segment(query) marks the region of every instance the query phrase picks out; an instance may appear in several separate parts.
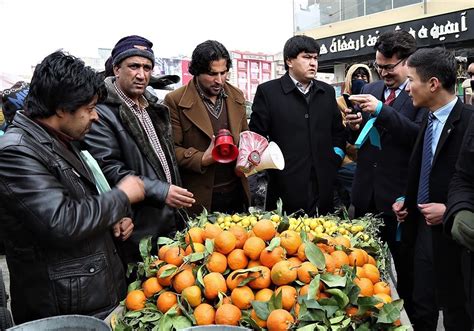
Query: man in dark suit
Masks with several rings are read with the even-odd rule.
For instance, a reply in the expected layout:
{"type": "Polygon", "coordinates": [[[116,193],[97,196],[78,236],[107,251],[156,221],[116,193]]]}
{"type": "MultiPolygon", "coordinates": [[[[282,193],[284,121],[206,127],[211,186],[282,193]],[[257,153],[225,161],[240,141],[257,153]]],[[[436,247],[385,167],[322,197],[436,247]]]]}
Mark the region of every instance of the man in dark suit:
{"type": "Polygon", "coordinates": [[[404,90],[407,83],[407,71],[406,60],[416,49],[416,43],[413,37],[406,31],[392,31],[381,34],[375,46],[376,53],[374,66],[383,80],[365,85],[361,95],[352,95],[350,99],[359,104],[362,114],[352,115],[347,115],[346,120],[348,125],[352,130],[351,142],[356,144],[358,148],[358,162],[353,185],[352,202],[355,208],[355,217],[360,217],[367,213],[380,214],[384,221],[385,225],[381,230],[381,239],[387,243],[393,257],[397,274],[397,289],[400,295],[405,301],[406,312],[411,316],[411,302],[410,302],[412,278],[409,270],[404,270],[403,256],[410,252],[401,253],[400,244],[397,240],[398,223],[396,217],[391,208],[393,201],[404,194],[407,182],[408,163],[413,144],[416,138],[423,115],[426,111],[414,106],[408,95],[404,90]]]}
{"type": "Polygon", "coordinates": [[[446,330],[471,330],[471,323],[465,306],[466,301],[462,286],[461,265],[461,247],[451,239],[443,235],[442,223],[447,201],[448,187],[455,170],[455,166],[465,132],[472,114],[472,107],[464,105],[455,95],[456,73],[456,61],[453,54],[441,48],[417,50],[408,60],[408,70],[409,84],[406,88],[413,100],[414,106],[429,108],[429,115],[425,116],[410,159],[408,182],[405,201],[400,201],[394,204],[394,210],[403,221],[403,242],[415,242],[414,273],[414,290],[413,294],[414,312],[412,319],[416,330],[436,330],[439,310],[443,309],[444,325],[446,330]]]}
{"type": "Polygon", "coordinates": [[[275,209],[277,198],[282,198],[284,210],[289,213],[301,210],[310,215],[323,214],[333,211],[333,196],[335,176],[344,156],[346,137],[339,110],[336,102],[334,89],[329,85],[315,79],[318,66],[319,44],[311,37],[300,35],[289,38],[284,47],[284,57],[286,73],[283,77],[259,85],[254,99],[253,110],[249,126],[251,130],[269,138],[281,148],[285,161],[285,169],[281,171],[275,170],[268,170],[269,179],[267,193],[266,210],[275,209]]]}

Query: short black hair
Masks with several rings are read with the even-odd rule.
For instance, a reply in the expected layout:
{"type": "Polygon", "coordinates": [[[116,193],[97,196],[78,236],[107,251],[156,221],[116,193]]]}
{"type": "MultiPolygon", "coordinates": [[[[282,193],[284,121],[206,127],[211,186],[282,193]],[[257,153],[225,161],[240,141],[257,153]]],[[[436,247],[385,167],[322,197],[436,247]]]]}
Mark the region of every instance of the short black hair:
{"type": "Polygon", "coordinates": [[[320,50],[320,46],[317,41],[313,38],[308,36],[302,35],[296,35],[287,40],[284,46],[283,55],[284,60],[285,70],[288,70],[289,68],[286,62],[287,60],[296,58],[299,54],[303,52],[310,53],[317,53],[319,56],[320,50]]]}
{"type": "Polygon", "coordinates": [[[95,96],[98,96],[98,102],[105,100],[107,94],[102,76],[91,68],[86,66],[83,61],[73,56],[60,51],[57,51],[44,58],[42,62],[36,66],[30,85],[28,96],[25,105],[27,115],[32,118],[47,118],[56,114],[56,111],[60,109],[72,113],[82,106],[91,102],[95,96]]]}
{"type": "Polygon", "coordinates": [[[434,48],[424,48],[418,50],[408,58],[407,65],[410,67],[415,68],[417,74],[423,82],[427,82],[432,77],[436,77],[441,83],[444,89],[452,93],[455,93],[456,78],[456,60],[453,53],[441,47],[434,48]]]}
{"type": "Polygon", "coordinates": [[[374,47],[375,50],[380,52],[385,58],[390,58],[395,55],[400,59],[406,59],[417,50],[415,38],[408,32],[403,30],[398,30],[396,31],[388,31],[381,34],[375,44],[374,47]]]}
{"type": "Polygon", "coordinates": [[[210,68],[211,62],[220,60],[225,58],[226,62],[227,71],[232,67],[232,61],[228,52],[224,45],[217,41],[213,40],[208,40],[198,45],[197,45],[192,54],[191,62],[189,65],[189,72],[194,76],[210,72],[210,68]]]}
{"type": "Polygon", "coordinates": [[[353,73],[351,78],[355,77],[355,76],[359,75],[363,76],[363,75],[367,76],[368,79],[369,77],[369,73],[366,68],[362,67],[360,67],[356,69],[353,73]]]}

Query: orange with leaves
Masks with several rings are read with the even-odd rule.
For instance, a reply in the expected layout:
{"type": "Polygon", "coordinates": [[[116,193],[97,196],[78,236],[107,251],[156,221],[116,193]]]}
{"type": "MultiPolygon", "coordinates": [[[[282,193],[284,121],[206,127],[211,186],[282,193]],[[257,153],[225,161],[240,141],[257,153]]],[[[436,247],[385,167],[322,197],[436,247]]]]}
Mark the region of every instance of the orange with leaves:
{"type": "Polygon", "coordinates": [[[248,233],[246,229],[239,225],[234,225],[228,230],[232,233],[233,233],[236,238],[236,243],[235,247],[239,249],[243,248],[245,242],[248,238],[248,233]]]}
{"type": "Polygon", "coordinates": [[[374,294],[378,294],[383,293],[389,295],[391,295],[391,289],[389,284],[383,281],[380,281],[374,284],[374,294]]]}
{"type": "Polygon", "coordinates": [[[380,281],[380,273],[376,266],[375,266],[371,264],[366,264],[362,267],[364,270],[365,274],[367,278],[371,280],[373,284],[374,284],[380,281]]]}
{"type": "Polygon", "coordinates": [[[247,267],[248,263],[248,259],[243,249],[235,249],[227,255],[227,262],[230,269],[233,270],[243,269],[247,267]]]}
{"type": "MultiPolygon", "coordinates": [[[[173,276],[174,276],[175,272],[174,272],[172,272],[167,276],[165,276],[164,272],[169,269],[174,269],[176,272],[177,268],[175,265],[171,264],[166,264],[159,268],[159,270],[157,272],[157,277],[159,284],[165,287],[171,285],[171,281],[173,276]]],[[[168,274],[168,273],[169,272],[165,273],[168,274]]]]}
{"type": "Polygon", "coordinates": [[[257,312],[253,309],[252,308],[250,315],[250,316],[258,326],[262,328],[266,328],[266,320],[259,319],[261,318],[255,313],[257,312]]]}
{"type": "Polygon", "coordinates": [[[177,295],[174,293],[169,291],[165,291],[158,296],[157,303],[156,303],[158,310],[159,310],[163,313],[165,313],[174,306],[177,305],[177,295]]]}
{"type": "Polygon", "coordinates": [[[276,309],[272,311],[271,311],[267,319],[267,327],[268,331],[281,331],[290,329],[290,328],[294,322],[294,319],[292,315],[287,311],[283,309],[276,309]]]}
{"type": "Polygon", "coordinates": [[[265,288],[260,290],[255,293],[255,300],[257,301],[266,302],[270,300],[272,295],[273,295],[273,291],[272,290],[268,288],[265,288]]]}
{"type": "Polygon", "coordinates": [[[265,242],[264,240],[260,238],[255,236],[256,237],[249,237],[246,241],[243,247],[243,249],[246,255],[252,260],[258,260],[260,256],[261,253],[266,246],[265,242]]]}
{"type": "Polygon", "coordinates": [[[129,292],[128,293],[125,300],[125,305],[128,310],[140,310],[144,308],[145,307],[146,299],[147,298],[144,292],[140,290],[133,290],[129,292]]]}
{"type": "Polygon", "coordinates": [[[334,245],[338,245],[343,246],[346,248],[350,248],[351,247],[351,243],[349,238],[342,236],[337,236],[339,237],[335,237],[333,240],[334,245]]]}
{"type": "Polygon", "coordinates": [[[252,230],[255,235],[255,236],[259,237],[265,241],[268,241],[272,239],[275,235],[277,231],[276,230],[274,225],[272,221],[268,219],[263,219],[259,221],[253,226],[252,230]]]}
{"type": "Polygon", "coordinates": [[[360,288],[360,292],[359,296],[364,296],[368,297],[373,295],[373,284],[370,279],[366,278],[356,278],[358,277],[354,278],[354,283],[360,288]]]}
{"type": "Polygon", "coordinates": [[[236,238],[234,234],[232,232],[228,231],[223,231],[217,235],[214,240],[214,250],[221,253],[225,255],[229,254],[232,250],[234,250],[236,243],[236,238]]]}
{"type": "Polygon", "coordinates": [[[182,290],[182,297],[186,299],[191,306],[193,308],[197,306],[201,303],[202,295],[201,289],[196,285],[192,285],[182,290]]]}
{"type": "Polygon", "coordinates": [[[233,304],[239,308],[239,309],[243,310],[247,309],[251,307],[251,303],[255,298],[255,296],[252,290],[247,286],[240,286],[242,287],[237,287],[232,290],[231,295],[232,304],[233,304]]]}
{"type": "Polygon", "coordinates": [[[163,288],[159,283],[157,278],[155,277],[151,277],[144,281],[142,285],[142,289],[146,297],[148,298],[152,296],[162,290],[163,288]]]}
{"type": "Polygon", "coordinates": [[[280,245],[286,250],[287,254],[292,255],[297,253],[299,247],[302,243],[302,240],[298,232],[297,232],[293,230],[284,230],[280,235],[280,245]]]}
{"type": "Polygon", "coordinates": [[[232,290],[235,288],[243,281],[247,278],[249,274],[248,272],[243,273],[239,273],[242,271],[240,270],[237,270],[233,271],[227,276],[226,281],[227,288],[230,290],[232,290]]]}
{"type": "Polygon", "coordinates": [[[226,282],[222,274],[217,272],[211,272],[203,277],[204,289],[204,295],[207,299],[211,300],[216,298],[217,297],[219,292],[224,292],[224,294],[227,290],[227,287],[226,282]]]}
{"type": "Polygon", "coordinates": [[[232,325],[237,326],[242,316],[242,313],[240,309],[236,306],[232,304],[222,304],[217,310],[215,316],[215,323],[219,325],[232,325]]]}
{"type": "Polygon", "coordinates": [[[292,266],[291,262],[287,261],[280,261],[273,266],[271,270],[271,279],[274,284],[279,286],[281,285],[285,285],[289,284],[294,281],[297,277],[297,272],[296,268],[292,266]]]}
{"type": "Polygon", "coordinates": [[[164,256],[164,261],[169,264],[172,264],[176,266],[180,266],[183,263],[185,255],[185,252],[181,247],[177,246],[171,246],[166,252],[164,256]]]}
{"type": "Polygon", "coordinates": [[[159,260],[160,260],[164,261],[164,257],[167,251],[170,247],[169,245],[163,245],[165,246],[161,246],[158,251],[158,256],[159,260]]]}
{"type": "Polygon", "coordinates": [[[307,261],[302,263],[300,267],[297,268],[297,276],[300,281],[307,284],[310,283],[314,276],[318,274],[318,268],[310,262],[308,261],[307,261]]]}
{"type": "Polygon", "coordinates": [[[218,252],[214,252],[208,257],[206,265],[207,269],[211,272],[215,272],[224,273],[224,272],[227,268],[227,257],[223,254],[218,252]]]}
{"type": "Polygon", "coordinates": [[[205,228],[204,226],[204,231],[202,235],[204,241],[207,239],[215,239],[219,233],[220,233],[223,231],[220,227],[219,225],[211,223],[206,223],[205,228]]]}
{"type": "Polygon", "coordinates": [[[273,250],[268,250],[268,247],[261,251],[260,255],[259,260],[261,264],[270,268],[272,268],[276,263],[285,259],[286,255],[285,250],[280,246],[276,246],[278,247],[273,248],[273,250]]]}
{"type": "Polygon", "coordinates": [[[191,241],[194,243],[199,243],[203,244],[204,242],[203,236],[204,232],[204,231],[202,228],[198,227],[193,227],[189,229],[185,236],[185,241],[188,246],[191,242],[191,241]]]}
{"type": "Polygon", "coordinates": [[[306,254],[305,251],[306,244],[304,243],[302,243],[299,247],[297,251],[297,257],[303,262],[307,260],[306,254]]]}
{"type": "Polygon", "coordinates": [[[296,302],[297,294],[295,287],[287,285],[284,285],[279,287],[275,290],[275,294],[282,293],[282,308],[288,311],[291,311],[296,302]]]}
{"type": "Polygon", "coordinates": [[[254,267],[258,270],[256,271],[251,273],[250,272],[249,277],[255,278],[253,280],[248,283],[248,286],[255,290],[257,290],[270,287],[271,283],[271,271],[268,267],[262,266],[261,266],[254,267]]]}
{"type": "Polygon", "coordinates": [[[332,273],[335,271],[336,267],[336,262],[335,260],[330,254],[324,253],[325,260],[325,264],[326,270],[327,272],[332,273]]]}
{"type": "Polygon", "coordinates": [[[378,309],[381,309],[385,303],[389,303],[392,302],[392,299],[390,295],[383,293],[377,293],[379,294],[374,294],[374,298],[375,297],[383,302],[380,303],[375,305],[378,309]]]}
{"type": "Polygon", "coordinates": [[[335,263],[335,267],[336,269],[340,269],[343,265],[349,265],[349,258],[347,254],[344,251],[340,250],[336,250],[330,254],[333,258],[335,263]]]}
{"type": "Polygon", "coordinates": [[[202,243],[194,243],[188,245],[185,250],[185,254],[186,256],[192,254],[192,253],[201,252],[205,252],[206,248],[205,247],[202,243]]]}
{"type": "Polygon", "coordinates": [[[172,285],[175,290],[177,293],[181,293],[184,289],[191,286],[195,284],[196,279],[191,268],[180,271],[172,279],[172,285]]]}
{"type": "Polygon", "coordinates": [[[318,243],[317,245],[323,253],[327,253],[329,254],[333,252],[335,250],[333,246],[326,244],[322,243],[318,243]]]}
{"type": "Polygon", "coordinates": [[[366,265],[368,258],[368,254],[362,249],[356,248],[352,250],[348,256],[349,260],[349,265],[353,266],[357,266],[362,267],[365,263],[366,265]]]}
{"type": "Polygon", "coordinates": [[[215,320],[215,309],[210,305],[206,303],[200,303],[194,310],[193,314],[196,320],[196,324],[199,326],[203,325],[207,325],[214,324],[215,320]]]}

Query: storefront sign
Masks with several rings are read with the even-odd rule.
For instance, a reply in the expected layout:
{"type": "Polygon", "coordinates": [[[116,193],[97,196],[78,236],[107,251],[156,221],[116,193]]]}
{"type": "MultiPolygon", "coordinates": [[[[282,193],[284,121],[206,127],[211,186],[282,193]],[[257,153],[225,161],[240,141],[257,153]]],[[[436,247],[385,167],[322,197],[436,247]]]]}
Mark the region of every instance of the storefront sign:
{"type": "Polygon", "coordinates": [[[409,32],[416,39],[418,47],[424,47],[457,43],[469,40],[474,43],[474,9],[462,11],[420,19],[382,27],[375,29],[371,29],[322,39],[318,40],[321,46],[320,55],[320,61],[323,62],[332,60],[348,58],[375,53],[373,47],[381,33],[392,30],[404,30],[409,32]]]}

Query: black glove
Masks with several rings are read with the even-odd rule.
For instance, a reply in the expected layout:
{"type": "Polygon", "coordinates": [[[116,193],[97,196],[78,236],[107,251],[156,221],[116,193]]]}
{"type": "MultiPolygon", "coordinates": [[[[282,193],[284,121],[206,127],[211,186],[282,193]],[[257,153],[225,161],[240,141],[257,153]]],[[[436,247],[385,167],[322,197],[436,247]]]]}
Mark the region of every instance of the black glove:
{"type": "Polygon", "coordinates": [[[455,216],[452,227],[451,232],[453,239],[457,242],[471,251],[474,251],[474,212],[467,210],[463,210],[458,212],[455,216]]]}

